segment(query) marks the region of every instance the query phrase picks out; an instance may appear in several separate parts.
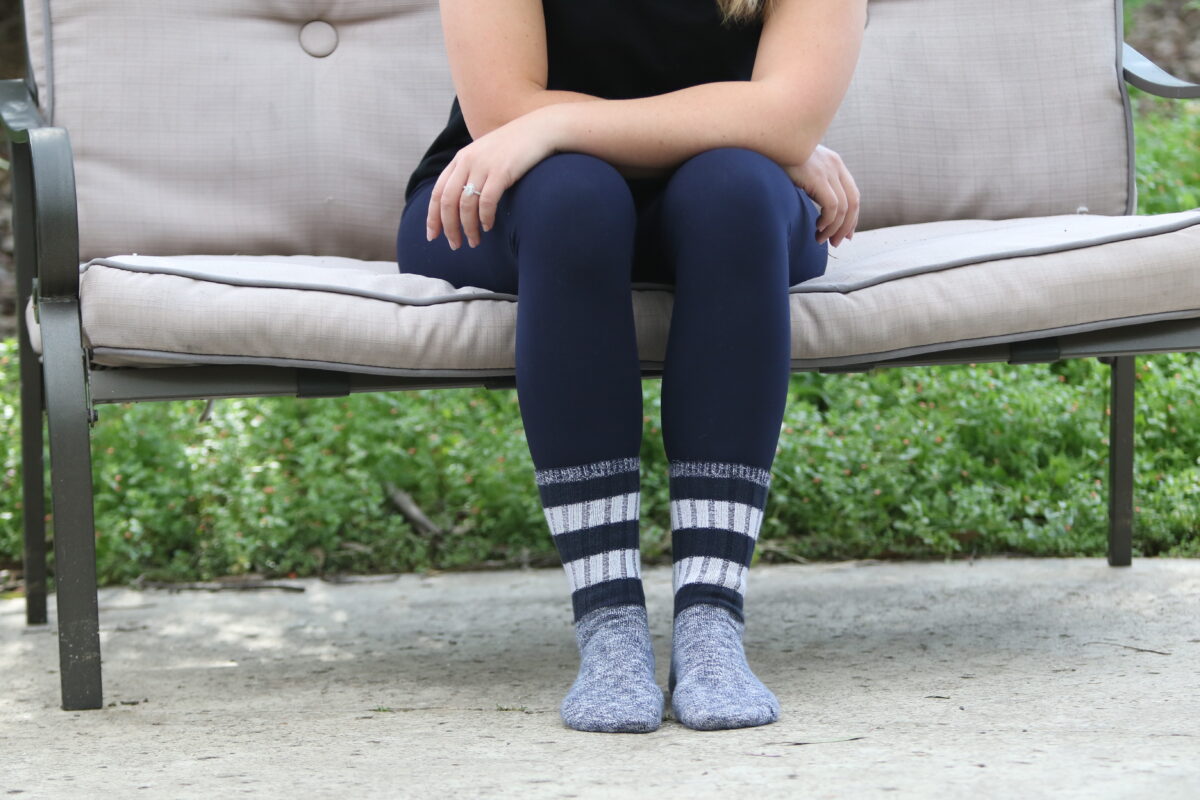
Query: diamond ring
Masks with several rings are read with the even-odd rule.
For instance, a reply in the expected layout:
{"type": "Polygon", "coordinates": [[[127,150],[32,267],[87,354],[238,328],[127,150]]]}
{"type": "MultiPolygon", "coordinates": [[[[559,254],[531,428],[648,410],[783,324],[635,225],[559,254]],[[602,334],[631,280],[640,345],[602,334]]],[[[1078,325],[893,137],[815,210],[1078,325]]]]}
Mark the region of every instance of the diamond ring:
{"type": "Polygon", "coordinates": [[[467,183],[463,188],[463,195],[468,197],[474,195],[480,195],[481,193],[475,186],[473,183],[467,183]]]}

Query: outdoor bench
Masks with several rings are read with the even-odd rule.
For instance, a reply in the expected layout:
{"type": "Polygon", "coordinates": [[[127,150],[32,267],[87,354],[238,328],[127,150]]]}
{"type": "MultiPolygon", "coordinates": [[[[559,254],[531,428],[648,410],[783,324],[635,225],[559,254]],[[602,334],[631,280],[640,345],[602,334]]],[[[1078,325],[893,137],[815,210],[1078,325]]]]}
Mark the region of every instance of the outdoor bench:
{"type": "MultiPolygon", "coordinates": [[[[11,148],[19,296],[27,620],[46,622],[42,411],[48,418],[63,708],[99,708],[102,701],[89,432],[97,405],[135,401],[282,395],[310,397],[441,387],[513,388],[516,297],[397,271],[394,243],[406,178],[446,117],[453,94],[434,0],[25,0],[29,77],[0,83],[0,113],[11,148]]],[[[1200,349],[1200,211],[1136,217],[1131,112],[1125,81],[1166,97],[1198,97],[1200,87],[1170,77],[1123,44],[1121,0],[874,0],[859,68],[825,143],[843,156],[863,194],[859,234],[832,252],[826,276],[791,288],[793,370],[845,371],[913,365],[1103,358],[1112,366],[1109,564],[1128,565],[1131,559],[1134,356],[1200,349]]],[[[671,285],[637,283],[633,298],[643,375],[660,377],[673,297],[671,285]]]]}

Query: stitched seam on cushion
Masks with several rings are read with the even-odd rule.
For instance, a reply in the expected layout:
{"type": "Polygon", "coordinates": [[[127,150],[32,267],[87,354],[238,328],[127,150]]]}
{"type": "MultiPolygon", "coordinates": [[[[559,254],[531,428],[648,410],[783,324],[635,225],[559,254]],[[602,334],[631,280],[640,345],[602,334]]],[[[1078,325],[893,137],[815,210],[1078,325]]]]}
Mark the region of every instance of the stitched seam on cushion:
{"type": "MultiPolygon", "coordinates": [[[[422,297],[409,297],[332,284],[299,284],[283,281],[210,275],[191,270],[154,265],[134,265],[111,259],[94,259],[81,267],[81,273],[93,266],[99,266],[142,274],[160,274],[189,279],[199,282],[256,288],[322,292],[342,294],[404,305],[423,306],[470,300],[489,300],[518,301],[517,294],[487,291],[422,297]]],[[[631,288],[652,291],[673,291],[673,287],[659,283],[634,283],[631,288]]]]}
{"type": "MultiPolygon", "coordinates": [[[[994,253],[969,256],[938,263],[914,267],[858,280],[850,283],[829,283],[814,285],[820,278],[798,284],[789,289],[789,294],[812,293],[832,293],[847,294],[905,278],[964,266],[996,262],[1012,259],[1088,249],[1118,242],[1174,233],[1193,227],[1200,226],[1200,213],[1192,213],[1187,219],[1141,230],[1100,236],[1093,239],[994,253]]],[[[977,231],[940,237],[948,240],[957,237],[971,237],[981,233],[977,231]]]]}

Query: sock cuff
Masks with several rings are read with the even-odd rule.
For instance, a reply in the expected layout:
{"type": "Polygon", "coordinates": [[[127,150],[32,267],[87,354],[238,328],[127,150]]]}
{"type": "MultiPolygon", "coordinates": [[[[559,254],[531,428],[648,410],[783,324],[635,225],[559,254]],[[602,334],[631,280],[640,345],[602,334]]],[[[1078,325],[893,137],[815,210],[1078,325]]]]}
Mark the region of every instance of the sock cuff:
{"type": "Polygon", "coordinates": [[[740,619],[750,565],[763,518],[771,477],[768,469],[741,463],[693,461],[670,461],[670,503],[675,614],[692,605],[700,603],[722,606],[740,619]]]}
{"type": "Polygon", "coordinates": [[[639,536],[640,516],[640,457],[628,457],[534,471],[547,522],[567,576],[575,620],[602,606],[628,604],[645,605],[641,581],[639,536]]]}
{"type": "Polygon", "coordinates": [[[731,462],[687,461],[669,461],[669,478],[719,478],[743,480],[764,487],[769,487],[771,480],[771,474],[769,470],[756,466],[731,462]]]}
{"type": "Polygon", "coordinates": [[[585,481],[596,478],[602,478],[629,472],[640,472],[640,457],[627,457],[587,463],[579,465],[535,470],[535,479],[539,486],[585,481]]]}

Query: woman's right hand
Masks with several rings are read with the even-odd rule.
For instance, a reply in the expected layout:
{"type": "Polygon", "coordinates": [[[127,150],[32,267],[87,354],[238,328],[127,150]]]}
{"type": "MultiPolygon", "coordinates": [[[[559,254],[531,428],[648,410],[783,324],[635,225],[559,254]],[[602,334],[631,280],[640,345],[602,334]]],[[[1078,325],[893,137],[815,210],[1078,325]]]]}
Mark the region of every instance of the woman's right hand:
{"type": "Polygon", "coordinates": [[[818,243],[828,241],[836,248],[844,239],[851,238],[858,222],[860,194],[853,178],[838,153],[819,144],[812,155],[802,166],[785,168],[793,183],[803,189],[822,210],[815,229],[818,243]]]}

